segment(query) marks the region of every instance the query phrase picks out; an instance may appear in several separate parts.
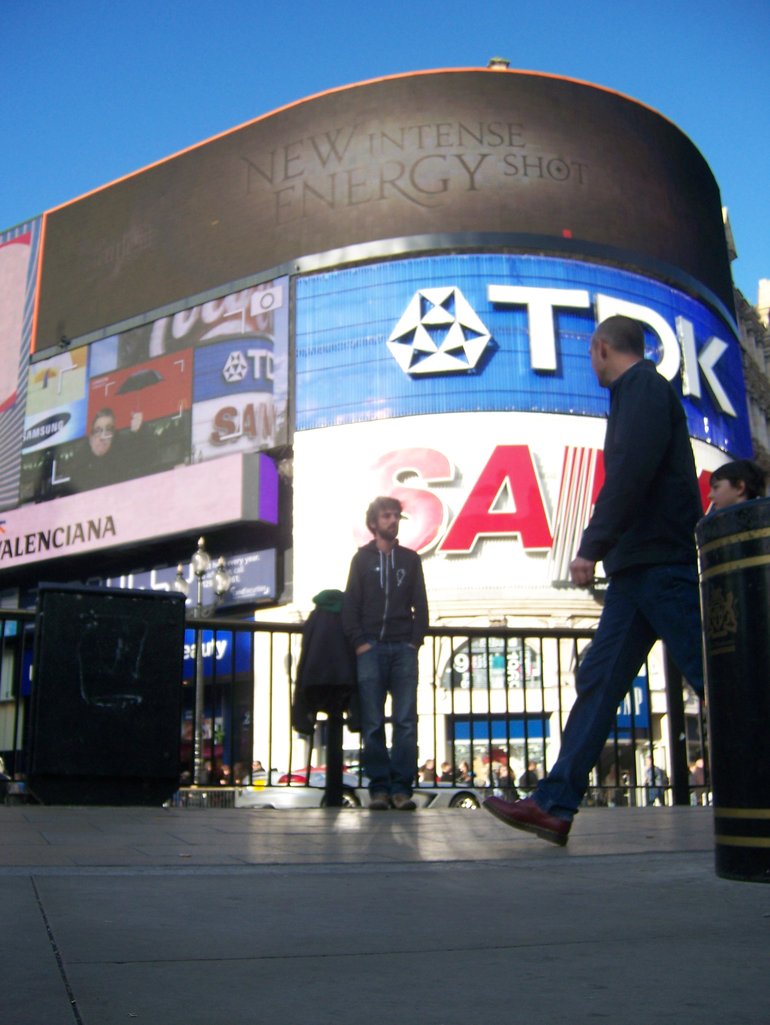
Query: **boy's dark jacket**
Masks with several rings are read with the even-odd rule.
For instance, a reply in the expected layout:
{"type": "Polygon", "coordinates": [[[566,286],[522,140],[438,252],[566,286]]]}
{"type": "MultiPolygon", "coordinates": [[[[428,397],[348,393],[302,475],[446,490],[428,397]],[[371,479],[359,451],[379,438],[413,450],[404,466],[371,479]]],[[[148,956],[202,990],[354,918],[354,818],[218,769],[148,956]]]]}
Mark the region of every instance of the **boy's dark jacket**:
{"type": "Polygon", "coordinates": [[[380,641],[405,642],[420,648],[429,624],[427,597],[420,557],[415,551],[400,546],[397,542],[389,553],[382,553],[373,540],[357,551],[352,560],[344,598],[342,616],[344,630],[354,650],[363,643],[380,641]]]}
{"type": "MultiPolygon", "coordinates": [[[[341,618],[343,593],[333,589],[320,592],[313,599],[315,606],[304,623],[301,650],[292,705],[292,726],[299,733],[305,735],[313,733],[316,715],[320,711],[338,714],[349,707],[356,688],[356,667],[354,654],[343,632],[341,618]]],[[[350,722],[348,728],[356,728],[350,722]]]]}

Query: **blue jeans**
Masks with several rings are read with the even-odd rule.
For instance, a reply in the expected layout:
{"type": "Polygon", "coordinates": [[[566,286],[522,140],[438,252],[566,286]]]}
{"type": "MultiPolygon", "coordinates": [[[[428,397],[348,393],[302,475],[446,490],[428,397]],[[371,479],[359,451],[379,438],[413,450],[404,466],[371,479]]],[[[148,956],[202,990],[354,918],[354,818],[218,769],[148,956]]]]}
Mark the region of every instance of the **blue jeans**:
{"type": "Polygon", "coordinates": [[[704,694],[701,625],[697,569],[686,565],[656,566],[629,569],[612,577],[595,637],[582,658],[576,676],[577,697],[566,723],[558,758],[545,779],[540,781],[533,796],[537,804],[544,810],[568,819],[572,818],[586,791],[591,770],[597,762],[612,727],[617,709],[628,692],[656,639],[661,639],[684,677],[701,698],[704,694]]]}
{"type": "Polygon", "coordinates": [[[371,649],[357,656],[357,668],[363,750],[364,770],[369,779],[370,793],[404,794],[411,795],[417,767],[417,650],[411,645],[401,642],[376,642],[371,649]],[[388,692],[392,700],[392,750],[388,752],[385,734],[385,703],[388,692]]]}

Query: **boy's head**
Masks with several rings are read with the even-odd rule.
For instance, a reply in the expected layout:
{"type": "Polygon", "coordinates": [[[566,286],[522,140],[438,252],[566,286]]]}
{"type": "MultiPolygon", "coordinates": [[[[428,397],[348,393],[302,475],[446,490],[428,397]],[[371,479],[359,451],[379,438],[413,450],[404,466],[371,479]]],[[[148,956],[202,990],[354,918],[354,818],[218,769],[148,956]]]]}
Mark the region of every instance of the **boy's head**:
{"type": "Polygon", "coordinates": [[[744,501],[765,496],[766,472],[751,460],[732,460],[721,466],[711,474],[710,483],[709,499],[714,509],[723,509],[744,501]]]}

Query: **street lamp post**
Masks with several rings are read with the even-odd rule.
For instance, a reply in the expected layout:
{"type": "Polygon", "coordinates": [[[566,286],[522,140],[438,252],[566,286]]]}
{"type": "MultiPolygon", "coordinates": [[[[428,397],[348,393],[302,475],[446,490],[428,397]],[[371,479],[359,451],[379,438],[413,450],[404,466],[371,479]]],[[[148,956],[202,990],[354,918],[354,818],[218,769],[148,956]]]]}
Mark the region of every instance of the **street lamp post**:
{"type": "MultiPolygon", "coordinates": [[[[203,738],[204,694],[205,685],[204,681],[202,639],[202,628],[199,623],[196,627],[195,653],[194,728],[193,769],[193,786],[199,786],[201,782],[203,738]]],[[[191,559],[191,567],[196,579],[196,601],[194,611],[195,618],[199,620],[204,617],[203,594],[203,580],[211,566],[211,557],[206,550],[204,537],[199,537],[197,549],[191,559]]],[[[224,557],[219,557],[214,575],[214,590],[217,602],[230,587],[230,578],[225,568],[224,557]]],[[[174,589],[188,596],[189,586],[183,575],[183,567],[179,563],[174,584],[174,589]]]]}

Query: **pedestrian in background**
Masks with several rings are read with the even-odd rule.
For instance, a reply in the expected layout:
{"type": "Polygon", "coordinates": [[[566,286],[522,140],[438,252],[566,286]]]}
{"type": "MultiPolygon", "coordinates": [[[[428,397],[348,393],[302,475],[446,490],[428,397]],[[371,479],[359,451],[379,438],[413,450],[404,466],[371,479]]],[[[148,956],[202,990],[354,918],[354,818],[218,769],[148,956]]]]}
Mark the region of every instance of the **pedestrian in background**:
{"type": "Polygon", "coordinates": [[[518,782],[519,787],[526,790],[531,790],[535,788],[539,780],[539,776],[537,772],[537,762],[530,760],[525,771],[520,776],[518,782]]]}
{"type": "Polygon", "coordinates": [[[665,805],[665,788],[669,783],[668,777],[663,768],[655,764],[651,755],[647,760],[647,766],[645,774],[646,802],[647,806],[652,806],[657,802],[661,805],[665,805]]]}

